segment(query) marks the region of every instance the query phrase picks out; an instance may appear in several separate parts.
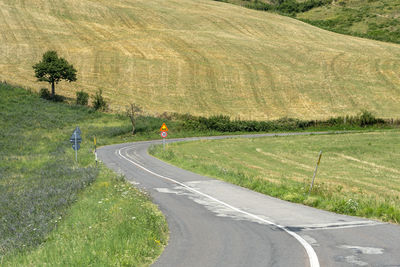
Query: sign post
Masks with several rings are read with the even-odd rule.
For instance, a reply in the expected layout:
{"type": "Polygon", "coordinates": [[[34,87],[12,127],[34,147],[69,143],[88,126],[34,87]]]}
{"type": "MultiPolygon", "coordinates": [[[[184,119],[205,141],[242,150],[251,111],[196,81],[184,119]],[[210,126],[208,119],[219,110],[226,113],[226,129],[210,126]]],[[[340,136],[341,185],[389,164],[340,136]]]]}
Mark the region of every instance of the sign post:
{"type": "Polygon", "coordinates": [[[314,182],[316,175],[318,167],[319,166],[322,155],[322,151],[320,151],[318,158],[318,162],[317,162],[313,177],[310,187],[308,194],[309,196],[313,187],[314,182]]]}
{"type": "Polygon", "coordinates": [[[80,144],[82,141],[81,135],[81,131],[79,127],[78,125],[70,138],[70,141],[72,145],[72,147],[75,151],[75,159],[77,163],[77,150],[81,149],[80,148],[80,144]]]}
{"type": "Polygon", "coordinates": [[[94,136],[94,150],[95,158],[96,166],[97,168],[98,161],[97,157],[97,153],[96,142],[97,144],[96,136],[94,136]]]}
{"type": "Polygon", "coordinates": [[[76,163],[77,161],[77,150],[80,148],[77,148],[77,144],[78,146],[77,141],[77,133],[75,130],[74,135],[74,141],[76,142],[74,142],[76,150],[75,148],[75,153],[76,163]]]}
{"type": "Polygon", "coordinates": [[[161,136],[163,139],[163,148],[165,151],[165,139],[167,136],[167,132],[161,132],[161,136]]]}
{"type": "Polygon", "coordinates": [[[165,150],[165,139],[167,136],[168,128],[164,122],[160,129],[161,133],[161,137],[163,138],[163,150],[165,150]]]}

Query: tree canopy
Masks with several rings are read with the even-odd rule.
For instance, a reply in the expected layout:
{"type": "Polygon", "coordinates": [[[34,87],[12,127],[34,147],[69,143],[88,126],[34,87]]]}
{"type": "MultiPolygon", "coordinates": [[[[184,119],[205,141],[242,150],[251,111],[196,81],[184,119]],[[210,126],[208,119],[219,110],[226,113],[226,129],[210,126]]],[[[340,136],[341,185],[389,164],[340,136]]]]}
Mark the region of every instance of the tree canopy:
{"type": "Polygon", "coordinates": [[[38,81],[44,81],[50,83],[52,87],[52,98],[55,94],[55,86],[59,81],[64,80],[71,82],[77,80],[76,75],[76,69],[63,58],[58,56],[56,51],[48,51],[43,54],[43,60],[33,66],[34,72],[35,70],[35,75],[38,79],[38,81]]]}

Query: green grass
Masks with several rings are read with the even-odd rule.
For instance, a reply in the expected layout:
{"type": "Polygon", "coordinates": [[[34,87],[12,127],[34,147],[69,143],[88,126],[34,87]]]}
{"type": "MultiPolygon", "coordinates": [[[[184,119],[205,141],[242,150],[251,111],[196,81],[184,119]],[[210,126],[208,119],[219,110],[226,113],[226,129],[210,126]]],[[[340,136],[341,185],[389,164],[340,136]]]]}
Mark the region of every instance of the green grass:
{"type": "Polygon", "coordinates": [[[236,139],[179,143],[169,145],[165,153],[160,146],[151,148],[152,154],[166,161],[183,168],[231,182],[250,189],[289,201],[297,202],[327,210],[341,213],[379,219],[385,221],[400,223],[400,181],[399,138],[400,130],[391,130],[335,135],[321,135],[299,136],[246,139],[236,139]],[[307,197],[309,187],[320,149],[323,153],[315,184],[311,195],[307,197]]]}
{"type": "Polygon", "coordinates": [[[44,243],[35,249],[21,252],[14,255],[6,256],[3,261],[2,266],[41,266],[45,265],[56,266],[145,266],[150,265],[163,249],[167,242],[167,229],[165,220],[162,214],[150,201],[146,194],[136,189],[122,180],[113,173],[102,167],[99,176],[93,184],[80,193],[78,199],[67,212],[64,218],[60,217],[56,219],[57,227],[46,238],[44,243]]]}
{"type": "Polygon", "coordinates": [[[128,119],[117,115],[98,113],[85,107],[49,102],[23,89],[0,83],[0,259],[0,265],[18,266],[23,265],[38,266],[46,264],[59,265],[123,265],[150,264],[160,253],[166,242],[166,222],[147,198],[122,181],[115,179],[113,174],[95,167],[93,152],[93,138],[95,134],[100,144],[128,140],[129,124],[128,119]],[[81,127],[83,140],[78,155],[79,164],[75,164],[75,155],[68,140],[77,124],[81,127]],[[108,206],[122,208],[110,214],[105,211],[108,206]],[[93,205],[107,198],[104,205],[93,205]],[[138,221],[132,221],[132,217],[137,217],[138,221]],[[86,228],[90,226],[96,231],[86,228]],[[127,193],[120,192],[123,188],[127,193]],[[109,187],[103,188],[106,183],[109,187]]]}
{"type": "Polygon", "coordinates": [[[287,117],[306,119],[324,119],[334,116],[352,115],[365,108],[380,117],[390,118],[400,113],[399,75],[400,57],[400,46],[332,33],[290,18],[210,0],[118,0],[112,1],[68,0],[50,2],[43,0],[26,1],[2,0],[0,7],[0,79],[32,88],[36,91],[50,85],[36,81],[32,67],[49,48],[55,50],[78,70],[78,81],[73,83],[60,82],[56,88],[56,93],[75,98],[75,92],[83,90],[92,95],[99,89],[103,89],[103,94],[110,104],[111,109],[121,111],[131,102],[137,102],[150,114],[169,112],[188,113],[207,116],[221,114],[229,115],[233,118],[263,120],[287,117]]]}

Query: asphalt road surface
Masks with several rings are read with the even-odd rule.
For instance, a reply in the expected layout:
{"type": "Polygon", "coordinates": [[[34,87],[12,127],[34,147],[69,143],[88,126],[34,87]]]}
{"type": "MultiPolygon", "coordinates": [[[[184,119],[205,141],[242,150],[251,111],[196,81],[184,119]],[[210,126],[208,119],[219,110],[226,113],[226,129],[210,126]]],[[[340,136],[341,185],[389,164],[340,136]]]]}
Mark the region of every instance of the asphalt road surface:
{"type": "MultiPolygon", "coordinates": [[[[104,164],[115,171],[124,175],[129,182],[150,193],[152,199],[160,208],[166,217],[170,231],[170,240],[163,253],[153,266],[182,266],[186,267],[205,266],[381,266],[400,266],[400,226],[356,217],[340,215],[277,199],[221,181],[189,172],[165,163],[147,154],[150,144],[161,144],[161,140],[108,146],[98,149],[98,156],[104,164]]],[[[167,142],[187,140],[230,138],[228,136],[195,138],[168,140],[167,142]]],[[[239,137],[251,137],[272,136],[276,134],[248,135],[239,137]]],[[[290,133],[281,135],[304,134],[308,133],[290,133]]]]}

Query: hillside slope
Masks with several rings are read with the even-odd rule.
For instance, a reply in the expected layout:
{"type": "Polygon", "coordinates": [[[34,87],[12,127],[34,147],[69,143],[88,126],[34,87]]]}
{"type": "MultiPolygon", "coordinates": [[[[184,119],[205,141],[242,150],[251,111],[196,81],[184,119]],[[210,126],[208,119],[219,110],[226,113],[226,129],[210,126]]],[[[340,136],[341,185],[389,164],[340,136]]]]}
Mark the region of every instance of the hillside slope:
{"type": "Polygon", "coordinates": [[[334,1],[329,5],[324,6],[312,9],[306,12],[297,14],[297,18],[308,22],[314,25],[337,32],[379,40],[400,43],[400,2],[396,0],[371,0],[367,1],[361,0],[342,0],[338,1],[334,1]]]}
{"type": "Polygon", "coordinates": [[[5,80],[39,89],[48,85],[35,82],[32,66],[47,49],[55,49],[78,69],[78,83],[60,83],[56,91],[74,97],[74,91],[83,89],[92,93],[99,88],[103,88],[105,96],[110,99],[112,109],[121,109],[130,101],[135,101],[151,112],[175,111],[180,113],[189,112],[197,115],[228,114],[234,117],[257,119],[276,118],[284,116],[304,118],[320,118],[357,112],[363,108],[375,112],[378,116],[391,117],[400,113],[400,45],[389,44],[331,33],[289,18],[223,3],[205,0],[140,0],[136,1],[126,0],[107,1],[71,0],[46,1],[42,0],[2,0],[0,4],[0,80],[5,80]]]}

